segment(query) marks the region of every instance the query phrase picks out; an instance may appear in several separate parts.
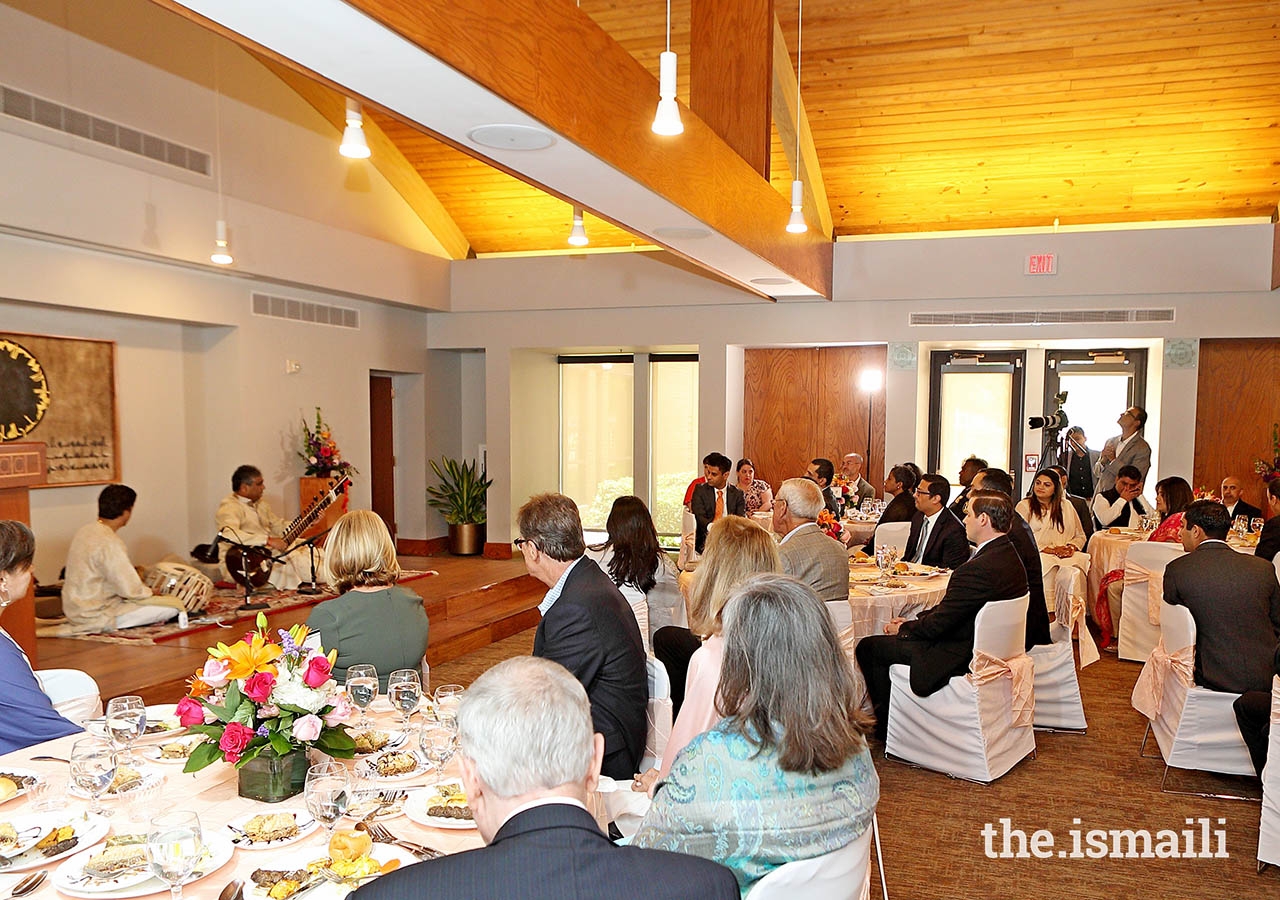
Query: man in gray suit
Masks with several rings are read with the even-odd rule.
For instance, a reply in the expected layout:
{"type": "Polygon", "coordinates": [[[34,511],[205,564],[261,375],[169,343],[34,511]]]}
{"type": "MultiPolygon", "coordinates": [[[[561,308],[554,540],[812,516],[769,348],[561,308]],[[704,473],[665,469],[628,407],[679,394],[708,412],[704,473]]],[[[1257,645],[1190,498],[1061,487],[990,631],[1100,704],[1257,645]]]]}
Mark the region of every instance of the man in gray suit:
{"type": "Polygon", "coordinates": [[[824,506],[822,492],[814,482],[804,478],[794,478],[784,481],[774,499],[773,516],[773,529],[781,538],[779,549],[784,572],[808,584],[823,601],[838,602],[847,606],[849,590],[848,554],[843,545],[820,530],[815,523],[824,506]]]}
{"type": "Polygon", "coordinates": [[[1095,464],[1093,473],[1095,495],[1114,488],[1118,472],[1123,467],[1131,465],[1138,469],[1144,481],[1151,464],[1151,448],[1140,433],[1147,422],[1147,412],[1140,406],[1131,406],[1116,420],[1121,428],[1121,434],[1108,439],[1095,464]]]}
{"type": "Polygon", "coordinates": [[[1224,542],[1231,522],[1225,506],[1216,501],[1198,500],[1185,509],[1181,540],[1188,554],[1167,563],[1163,585],[1165,602],[1188,607],[1196,624],[1195,683],[1212,690],[1233,693],[1270,690],[1275,652],[1280,635],[1280,586],[1273,567],[1264,560],[1235,551],[1224,542]]]}

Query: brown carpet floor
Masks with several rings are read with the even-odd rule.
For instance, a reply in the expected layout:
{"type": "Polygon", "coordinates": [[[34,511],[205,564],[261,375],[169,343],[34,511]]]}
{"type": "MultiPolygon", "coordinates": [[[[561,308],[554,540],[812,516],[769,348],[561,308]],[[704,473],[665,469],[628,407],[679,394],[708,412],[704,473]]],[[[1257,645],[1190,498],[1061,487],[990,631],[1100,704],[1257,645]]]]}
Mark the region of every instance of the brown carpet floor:
{"type": "MultiPolygon", "coordinates": [[[[1129,696],[1141,666],[1107,655],[1080,675],[1089,729],[1087,735],[1037,733],[1037,758],[1026,760],[992,786],[977,785],[883,759],[883,746],[872,747],[883,790],[878,813],[890,897],[908,900],[983,900],[1005,898],[1280,898],[1280,870],[1255,871],[1260,806],[1256,803],[1161,793],[1162,760],[1138,756],[1146,721],[1130,707],[1129,696]],[[1058,858],[1057,850],[1072,850],[1072,829],[1147,829],[1194,830],[1200,840],[1200,817],[1209,817],[1211,831],[1224,830],[1227,859],[1058,858]],[[987,822],[998,829],[993,850],[1001,852],[1000,819],[1030,836],[1040,828],[1054,835],[1054,858],[987,859],[982,831],[987,822]]],[[[500,660],[532,651],[533,629],[433,669],[432,684],[467,683],[500,660]]],[[[1170,788],[1260,796],[1259,781],[1172,770],[1170,788]]],[[[882,896],[873,860],[873,898],[882,896]]],[[[1147,754],[1158,754],[1153,739],[1148,741],[1147,754]]]]}

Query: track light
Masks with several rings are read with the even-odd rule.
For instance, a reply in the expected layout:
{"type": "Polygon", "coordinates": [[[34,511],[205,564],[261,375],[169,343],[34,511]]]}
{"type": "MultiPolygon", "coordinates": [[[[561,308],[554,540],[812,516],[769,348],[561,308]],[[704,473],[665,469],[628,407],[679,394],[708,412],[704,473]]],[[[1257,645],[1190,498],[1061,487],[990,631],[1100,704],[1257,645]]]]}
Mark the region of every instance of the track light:
{"type": "Polygon", "coordinates": [[[360,105],[358,101],[348,98],[346,102],[346,113],[345,117],[346,125],[339,151],[342,156],[354,159],[368,159],[371,155],[371,151],[367,143],[363,128],[363,123],[360,105]]]}
{"type": "Polygon", "coordinates": [[[670,8],[670,0],[667,0],[666,13],[666,50],[660,54],[660,99],[651,128],[654,133],[666,136],[680,135],[684,131],[676,99],[677,71],[677,56],[670,48],[671,21],[670,8]]]}
{"type": "Polygon", "coordinates": [[[575,246],[585,246],[590,242],[585,231],[583,217],[583,210],[579,207],[574,207],[573,212],[573,222],[571,231],[568,240],[568,244],[575,246]]]}
{"type": "Polygon", "coordinates": [[[792,211],[785,231],[791,233],[803,233],[807,231],[807,226],[802,209],[803,201],[803,182],[797,179],[792,182],[791,205],[792,211]]]}
{"type": "Polygon", "coordinates": [[[218,219],[216,225],[214,248],[210,256],[210,261],[219,265],[231,265],[234,260],[230,250],[227,235],[227,228],[225,220],[218,219]]]}

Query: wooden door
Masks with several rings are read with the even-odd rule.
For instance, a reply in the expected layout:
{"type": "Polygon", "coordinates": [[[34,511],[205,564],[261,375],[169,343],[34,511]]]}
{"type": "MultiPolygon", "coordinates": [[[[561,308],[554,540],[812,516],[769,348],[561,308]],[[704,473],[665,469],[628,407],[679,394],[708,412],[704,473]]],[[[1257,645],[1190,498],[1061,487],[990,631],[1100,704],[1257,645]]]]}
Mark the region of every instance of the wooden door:
{"type": "Polygon", "coordinates": [[[395,522],[395,466],[393,416],[393,380],[390,376],[370,375],[370,470],[372,508],[384,521],[394,542],[397,530],[395,522]]]}

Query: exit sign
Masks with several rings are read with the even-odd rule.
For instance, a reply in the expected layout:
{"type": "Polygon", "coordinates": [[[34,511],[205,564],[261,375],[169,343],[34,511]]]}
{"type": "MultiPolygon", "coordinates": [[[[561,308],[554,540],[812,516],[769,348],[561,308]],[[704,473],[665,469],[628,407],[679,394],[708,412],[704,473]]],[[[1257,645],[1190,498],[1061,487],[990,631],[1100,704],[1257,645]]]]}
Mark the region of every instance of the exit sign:
{"type": "Polygon", "coordinates": [[[1056,275],[1056,254],[1032,254],[1027,256],[1024,274],[1029,275],[1056,275]]]}

